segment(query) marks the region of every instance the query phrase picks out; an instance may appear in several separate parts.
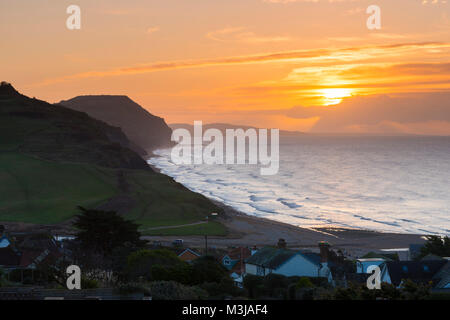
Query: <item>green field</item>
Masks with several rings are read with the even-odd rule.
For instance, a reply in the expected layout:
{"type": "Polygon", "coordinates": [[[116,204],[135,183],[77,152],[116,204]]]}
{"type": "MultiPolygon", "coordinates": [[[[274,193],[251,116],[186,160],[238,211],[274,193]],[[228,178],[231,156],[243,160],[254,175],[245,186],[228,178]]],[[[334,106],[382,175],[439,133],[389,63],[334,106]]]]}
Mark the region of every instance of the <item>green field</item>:
{"type": "Polygon", "coordinates": [[[49,224],[61,222],[66,220],[73,216],[78,205],[92,207],[111,197],[117,192],[114,176],[106,171],[97,170],[92,166],[81,164],[64,164],[42,160],[16,153],[0,153],[0,221],[16,221],[32,223],[49,224]]]}
{"type": "MultiPolygon", "coordinates": [[[[15,152],[2,152],[0,156],[0,221],[10,221],[43,224],[53,224],[63,222],[71,218],[77,211],[77,205],[92,208],[121,193],[117,183],[117,169],[106,168],[85,164],[56,162],[44,160],[15,152]]],[[[122,171],[129,186],[128,196],[134,200],[134,206],[125,216],[141,225],[141,229],[162,226],[174,226],[198,222],[203,220],[209,214],[218,210],[213,204],[201,195],[191,192],[167,176],[149,171],[127,169],[122,171]]],[[[212,221],[206,228],[202,225],[179,228],[145,232],[145,234],[181,235],[194,234],[210,234],[223,235],[226,231],[222,225],[212,221]]]]}

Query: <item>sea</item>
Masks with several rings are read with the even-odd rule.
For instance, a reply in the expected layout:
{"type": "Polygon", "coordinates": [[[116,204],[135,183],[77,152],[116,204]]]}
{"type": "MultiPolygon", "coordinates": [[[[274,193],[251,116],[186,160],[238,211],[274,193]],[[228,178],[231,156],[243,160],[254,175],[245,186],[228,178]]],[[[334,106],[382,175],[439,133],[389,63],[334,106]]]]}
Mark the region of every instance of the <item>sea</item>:
{"type": "Polygon", "coordinates": [[[252,216],[262,217],[306,228],[325,227],[360,229],[384,232],[450,235],[450,137],[414,136],[376,136],[303,134],[305,135],[280,137],[279,153],[280,157],[278,174],[270,176],[260,175],[260,165],[176,165],[171,160],[171,149],[162,149],[154,152],[156,156],[149,159],[149,163],[188,188],[252,216]]]}

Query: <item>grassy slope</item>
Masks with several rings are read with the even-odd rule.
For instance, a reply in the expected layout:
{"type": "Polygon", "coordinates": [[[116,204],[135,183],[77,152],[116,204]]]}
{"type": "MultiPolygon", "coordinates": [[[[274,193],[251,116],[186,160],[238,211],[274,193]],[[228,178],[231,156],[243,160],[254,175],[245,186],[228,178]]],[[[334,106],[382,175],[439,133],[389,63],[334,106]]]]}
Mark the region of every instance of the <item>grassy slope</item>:
{"type": "MultiPolygon", "coordinates": [[[[94,207],[119,193],[117,185],[117,169],[106,168],[85,164],[56,162],[40,159],[35,157],[14,152],[2,152],[0,156],[0,221],[16,221],[43,224],[52,224],[67,221],[77,212],[76,206],[94,207]]],[[[200,195],[191,192],[169,178],[163,175],[141,170],[129,170],[123,171],[130,188],[129,195],[135,202],[135,206],[126,216],[142,225],[142,231],[146,228],[187,224],[203,220],[207,214],[216,211],[216,207],[200,195]]],[[[224,234],[225,230],[220,224],[212,223],[208,226],[203,225],[143,232],[147,234],[169,235],[206,234],[224,234]]]]}
{"type": "Polygon", "coordinates": [[[33,157],[17,153],[8,152],[0,154],[0,221],[16,221],[32,223],[50,224],[64,221],[70,218],[76,211],[77,205],[91,207],[99,204],[115,194],[117,190],[115,179],[113,174],[107,170],[100,171],[87,164],[66,164],[38,159],[33,157]]]}
{"type": "MultiPolygon", "coordinates": [[[[77,212],[76,206],[95,207],[113,197],[124,193],[119,190],[117,175],[119,170],[123,172],[128,188],[126,195],[133,200],[134,206],[124,215],[142,225],[142,229],[160,226],[172,226],[202,221],[208,213],[221,211],[217,207],[204,197],[188,190],[168,177],[150,170],[108,168],[88,163],[60,160],[46,160],[40,157],[40,148],[58,148],[53,145],[53,140],[46,140],[47,135],[38,134],[43,131],[64,130],[64,126],[55,127],[50,119],[24,117],[20,114],[9,114],[13,110],[27,110],[28,106],[15,106],[14,100],[2,100],[0,107],[0,221],[9,221],[42,224],[52,224],[67,221],[77,212]],[[36,154],[22,150],[24,141],[29,141],[30,137],[34,139],[31,147],[38,146],[36,154]],[[40,139],[36,145],[36,135],[40,139]]],[[[212,224],[205,229],[198,226],[160,230],[157,234],[224,234],[225,230],[220,224],[212,224]]],[[[90,152],[90,146],[75,146],[84,152],[90,152]]],[[[78,122],[75,118],[67,121],[78,122]]],[[[73,159],[72,155],[68,158],[73,159]]]]}

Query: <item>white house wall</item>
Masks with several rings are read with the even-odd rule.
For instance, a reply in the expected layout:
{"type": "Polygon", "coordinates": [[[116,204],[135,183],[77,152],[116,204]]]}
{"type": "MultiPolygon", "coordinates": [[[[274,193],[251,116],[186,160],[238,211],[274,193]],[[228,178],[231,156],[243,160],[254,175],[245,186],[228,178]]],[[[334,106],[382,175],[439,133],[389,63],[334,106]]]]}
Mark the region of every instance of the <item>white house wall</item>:
{"type": "Polygon", "coordinates": [[[257,275],[257,266],[255,265],[249,264],[245,264],[245,271],[247,274],[256,275],[257,275]]]}

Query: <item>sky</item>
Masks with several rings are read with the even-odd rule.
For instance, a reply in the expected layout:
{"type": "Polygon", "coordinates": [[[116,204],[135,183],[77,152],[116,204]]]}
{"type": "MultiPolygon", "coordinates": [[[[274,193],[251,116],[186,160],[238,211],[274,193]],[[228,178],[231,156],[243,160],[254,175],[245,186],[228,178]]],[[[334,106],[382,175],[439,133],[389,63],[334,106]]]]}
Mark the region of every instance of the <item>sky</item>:
{"type": "Polygon", "coordinates": [[[109,94],[126,95],[154,114],[163,117],[169,123],[217,122],[311,132],[343,132],[408,133],[450,135],[450,1],[439,0],[155,0],[0,0],[0,80],[11,82],[23,94],[52,102],[88,94],[109,94]],[[66,27],[67,9],[72,4],[81,8],[81,30],[70,30],[66,27]],[[381,29],[369,30],[366,23],[370,15],[366,11],[371,4],[381,8],[381,29]]]}

